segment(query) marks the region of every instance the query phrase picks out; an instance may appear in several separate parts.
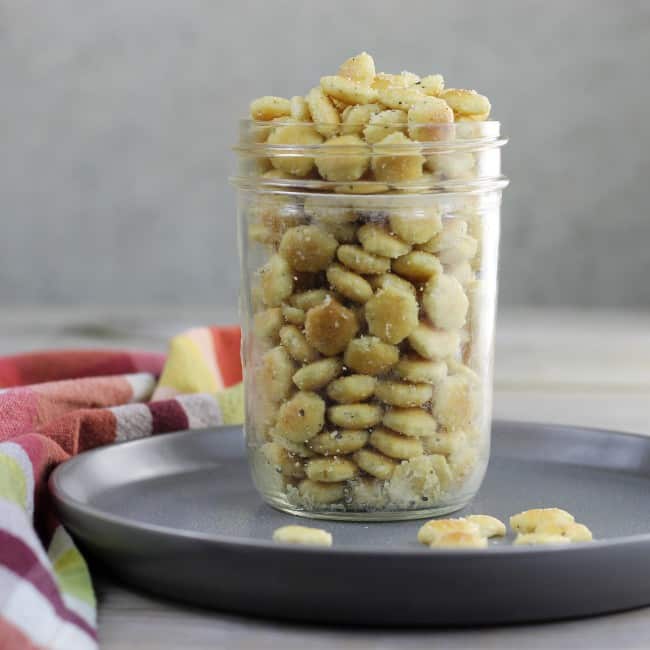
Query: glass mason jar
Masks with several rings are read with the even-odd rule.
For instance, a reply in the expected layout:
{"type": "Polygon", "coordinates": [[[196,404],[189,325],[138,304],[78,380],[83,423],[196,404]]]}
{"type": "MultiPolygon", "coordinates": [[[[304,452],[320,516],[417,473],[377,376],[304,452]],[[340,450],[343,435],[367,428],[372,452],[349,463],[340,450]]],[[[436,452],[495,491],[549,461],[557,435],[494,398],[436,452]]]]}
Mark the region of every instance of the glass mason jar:
{"type": "Polygon", "coordinates": [[[311,143],[304,130],[314,130],[314,124],[241,121],[236,178],[242,283],[241,304],[246,412],[246,440],[254,482],[266,503],[295,515],[326,519],[387,520],[437,516],[462,508],[478,491],[489,459],[492,391],[492,367],[501,191],[508,184],[500,171],[500,148],[504,143],[498,122],[460,122],[452,125],[422,124],[427,143],[393,138],[372,146],[339,138],[336,145],[311,143]],[[267,143],[270,132],[281,133],[267,143]]]}

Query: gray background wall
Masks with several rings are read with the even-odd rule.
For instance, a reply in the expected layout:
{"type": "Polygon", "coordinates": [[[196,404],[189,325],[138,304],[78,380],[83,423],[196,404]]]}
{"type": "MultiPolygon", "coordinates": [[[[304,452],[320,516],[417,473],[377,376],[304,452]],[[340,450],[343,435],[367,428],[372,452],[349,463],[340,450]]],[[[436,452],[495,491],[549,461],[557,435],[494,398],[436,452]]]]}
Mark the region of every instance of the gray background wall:
{"type": "Polygon", "coordinates": [[[204,0],[0,0],[0,303],[162,303],[234,303],[238,285],[233,191],[228,185],[236,123],[252,97],[262,94],[290,95],[308,90],[322,74],[332,73],[343,59],[363,49],[373,52],[379,69],[389,71],[442,72],[452,86],[475,87],[489,96],[510,140],[503,163],[512,183],[505,196],[500,303],[650,307],[650,82],[650,3],[641,1],[445,1],[231,2],[204,0]]]}

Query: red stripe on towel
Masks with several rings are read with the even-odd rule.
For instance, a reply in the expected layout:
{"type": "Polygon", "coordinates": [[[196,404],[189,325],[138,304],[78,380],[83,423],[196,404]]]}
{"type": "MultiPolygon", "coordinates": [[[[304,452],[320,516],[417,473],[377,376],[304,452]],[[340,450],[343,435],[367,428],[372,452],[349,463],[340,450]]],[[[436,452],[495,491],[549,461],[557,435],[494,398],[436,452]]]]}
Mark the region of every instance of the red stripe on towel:
{"type": "Polygon", "coordinates": [[[162,371],[166,355],[157,353],[97,350],[57,350],[15,355],[0,358],[0,388],[94,376],[149,372],[158,376],[162,371]]]}
{"type": "Polygon", "coordinates": [[[189,423],[187,415],[180,403],[174,399],[152,402],[147,405],[152,415],[152,429],[154,434],[183,430],[189,428],[189,423]]]}
{"type": "Polygon", "coordinates": [[[237,326],[229,326],[231,327],[210,328],[214,347],[215,359],[220,371],[223,381],[224,387],[229,387],[242,381],[242,369],[240,357],[241,335],[241,329],[237,326]]]}

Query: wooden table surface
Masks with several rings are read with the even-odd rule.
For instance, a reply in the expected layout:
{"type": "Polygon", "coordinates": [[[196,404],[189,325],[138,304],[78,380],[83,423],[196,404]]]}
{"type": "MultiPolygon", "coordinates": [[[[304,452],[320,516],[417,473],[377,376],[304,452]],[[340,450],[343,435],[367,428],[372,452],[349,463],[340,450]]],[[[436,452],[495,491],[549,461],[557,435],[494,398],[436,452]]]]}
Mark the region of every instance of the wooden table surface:
{"type": "MultiPolygon", "coordinates": [[[[495,417],[584,425],[650,434],[650,313],[522,310],[504,312],[499,316],[495,371],[495,417]]],[[[417,629],[401,630],[312,626],[265,620],[199,609],[157,599],[117,584],[111,577],[95,571],[99,610],[99,631],[102,650],[162,650],[169,649],[226,650],[279,648],[289,650],[341,648],[345,650],[439,648],[525,649],[570,648],[650,648],[650,608],[589,619],[536,625],[450,630],[417,629]]],[[[202,308],[72,309],[13,309],[0,312],[0,354],[46,347],[109,346],[164,350],[168,335],[192,324],[235,321],[235,314],[202,308]]]]}

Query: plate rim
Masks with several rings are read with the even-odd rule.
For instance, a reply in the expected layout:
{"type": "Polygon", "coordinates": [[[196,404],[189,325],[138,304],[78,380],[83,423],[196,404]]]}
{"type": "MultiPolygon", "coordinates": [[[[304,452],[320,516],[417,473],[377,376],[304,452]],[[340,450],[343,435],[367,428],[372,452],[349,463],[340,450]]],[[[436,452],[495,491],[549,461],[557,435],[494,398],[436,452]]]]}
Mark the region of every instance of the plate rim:
{"type": "MultiPolygon", "coordinates": [[[[423,547],[387,549],[362,548],[344,544],[327,547],[308,546],[280,543],[274,541],[175,529],[164,525],[148,523],[110,513],[85,503],[70,494],[62,485],[65,473],[73,471],[77,465],[85,462],[88,457],[102,453],[118,445],[136,446],[151,443],[159,436],[151,436],[141,439],[121,442],[85,451],[63,462],[54,469],[48,480],[48,488],[54,500],[64,527],[66,518],[62,513],[66,508],[83,517],[108,525],[181,541],[197,541],[217,547],[228,546],[271,552],[290,551],[294,553],[320,556],[359,555],[383,558],[413,556],[468,558],[479,560],[493,556],[545,555],[555,553],[573,553],[583,551],[587,548],[593,551],[650,542],[650,532],[558,546],[535,546],[493,545],[486,548],[432,549],[423,547]]],[[[590,427],[504,419],[493,419],[492,426],[518,426],[533,429],[537,428],[568,429],[586,434],[609,434],[643,440],[650,444],[650,438],[643,434],[590,427]]],[[[203,434],[207,431],[241,428],[241,425],[222,426],[183,430],[162,434],[166,438],[171,435],[176,438],[203,434]]],[[[312,521],[319,526],[327,526],[327,520],[301,518],[301,522],[312,521]]],[[[396,522],[363,522],[364,525],[378,525],[396,522]]],[[[356,522],[336,522],[352,524],[356,522]]]]}

